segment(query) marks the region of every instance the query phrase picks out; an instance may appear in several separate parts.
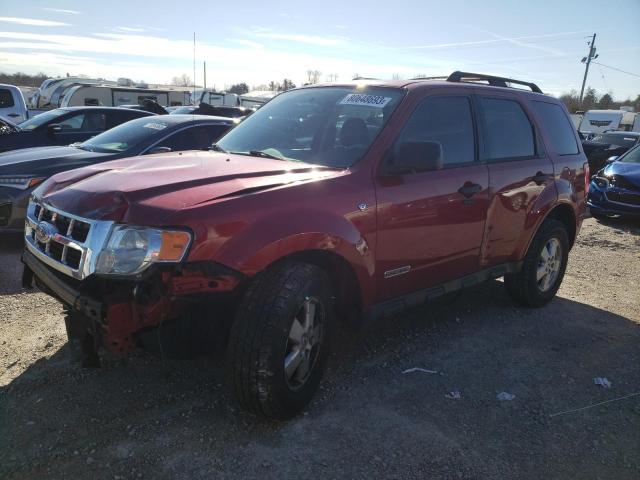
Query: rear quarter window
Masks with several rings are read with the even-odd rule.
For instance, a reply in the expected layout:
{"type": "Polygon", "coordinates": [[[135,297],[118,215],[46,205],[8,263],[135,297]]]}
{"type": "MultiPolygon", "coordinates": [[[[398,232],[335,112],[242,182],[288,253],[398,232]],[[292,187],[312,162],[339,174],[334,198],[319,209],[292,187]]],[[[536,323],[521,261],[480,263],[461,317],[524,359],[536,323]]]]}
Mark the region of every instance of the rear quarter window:
{"type": "Polygon", "coordinates": [[[544,132],[554,151],[560,155],[574,155],[579,153],[579,149],[575,137],[574,129],[570,121],[567,117],[563,109],[558,105],[550,103],[538,101],[532,101],[533,109],[536,114],[540,127],[544,132]]]}

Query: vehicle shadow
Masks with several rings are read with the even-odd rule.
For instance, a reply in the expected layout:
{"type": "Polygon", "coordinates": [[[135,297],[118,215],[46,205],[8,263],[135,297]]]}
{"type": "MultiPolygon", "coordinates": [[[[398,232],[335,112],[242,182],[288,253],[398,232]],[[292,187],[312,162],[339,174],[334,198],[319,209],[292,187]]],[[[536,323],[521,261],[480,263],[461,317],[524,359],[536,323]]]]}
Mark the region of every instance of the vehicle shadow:
{"type": "Polygon", "coordinates": [[[584,414],[549,417],[555,413],[610,399],[639,390],[640,332],[637,321],[559,296],[543,309],[529,310],[513,306],[497,280],[451,298],[433,303],[375,325],[359,336],[341,329],[321,390],[304,415],[285,423],[266,422],[237,409],[225,387],[222,364],[205,358],[186,361],[163,360],[141,353],[103,370],[83,370],[67,362],[65,346],[49,358],[38,359],[0,392],[0,411],[5,412],[0,429],[0,464],[6,469],[3,478],[30,478],[77,469],[98,478],[112,478],[117,473],[146,468],[145,477],[194,478],[217,472],[260,472],[266,478],[288,477],[318,463],[335,476],[334,461],[348,445],[371,445],[371,452],[397,452],[406,467],[421,465],[421,456],[402,456],[405,450],[447,455],[443,462],[460,462],[473,477],[508,476],[532,478],[553,463],[556,479],[578,472],[589,472],[588,477],[611,474],[598,455],[591,458],[587,450],[574,451],[558,436],[569,430],[571,446],[601,438],[598,428],[605,429],[607,442],[598,452],[610,459],[626,455],[640,444],[638,407],[630,400],[584,414]],[[614,383],[610,390],[593,385],[593,377],[606,376],[614,383]],[[512,392],[519,401],[498,402],[496,392],[512,392]],[[311,444],[290,440],[306,433],[315,437],[311,444]],[[439,373],[402,373],[415,366],[439,373]],[[454,390],[462,391],[459,402],[444,397],[454,390]],[[277,464],[273,459],[297,458],[296,462],[277,464]],[[500,451],[511,452],[504,458],[495,457],[500,451]],[[157,472],[148,465],[162,465],[157,472]]]}
{"type": "Polygon", "coordinates": [[[618,231],[631,234],[636,236],[640,235],[640,218],[607,217],[606,218],[596,219],[597,222],[601,224],[612,228],[618,231]]]}
{"type": "Polygon", "coordinates": [[[23,237],[21,233],[10,233],[12,234],[2,233],[0,237],[0,296],[9,294],[13,294],[33,291],[23,289],[21,284],[22,266],[20,258],[24,243],[23,237]]]}

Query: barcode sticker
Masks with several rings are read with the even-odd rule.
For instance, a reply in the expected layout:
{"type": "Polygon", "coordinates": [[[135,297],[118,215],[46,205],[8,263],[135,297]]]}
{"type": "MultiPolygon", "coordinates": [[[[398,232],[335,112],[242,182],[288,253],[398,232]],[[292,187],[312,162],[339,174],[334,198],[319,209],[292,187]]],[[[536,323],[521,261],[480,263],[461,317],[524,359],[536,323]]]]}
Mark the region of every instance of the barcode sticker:
{"type": "Polygon", "coordinates": [[[355,105],[368,106],[380,108],[384,108],[392,98],[374,95],[362,94],[349,94],[338,103],[341,105],[355,105]]]}

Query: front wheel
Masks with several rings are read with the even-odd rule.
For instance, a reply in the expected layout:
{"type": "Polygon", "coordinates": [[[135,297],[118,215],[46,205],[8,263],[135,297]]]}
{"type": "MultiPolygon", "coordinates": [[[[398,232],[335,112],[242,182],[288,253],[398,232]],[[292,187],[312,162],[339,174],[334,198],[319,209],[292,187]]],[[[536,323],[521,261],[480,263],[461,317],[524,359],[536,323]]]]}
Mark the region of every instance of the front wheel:
{"type": "Polygon", "coordinates": [[[237,315],[230,332],[227,365],[228,376],[234,393],[243,408],[267,418],[286,419],[296,415],[310,402],[320,383],[328,355],[331,328],[333,323],[333,305],[329,279],[325,272],[317,266],[295,262],[285,262],[259,275],[249,287],[240,303],[237,315]]]}
{"type": "Polygon", "coordinates": [[[526,254],[521,271],[517,273],[505,275],[504,280],[506,289],[509,295],[520,304],[529,307],[540,307],[546,305],[556,294],[562,281],[566,268],[568,258],[569,244],[567,233],[563,223],[553,219],[547,219],[542,224],[535,236],[526,254]]]}

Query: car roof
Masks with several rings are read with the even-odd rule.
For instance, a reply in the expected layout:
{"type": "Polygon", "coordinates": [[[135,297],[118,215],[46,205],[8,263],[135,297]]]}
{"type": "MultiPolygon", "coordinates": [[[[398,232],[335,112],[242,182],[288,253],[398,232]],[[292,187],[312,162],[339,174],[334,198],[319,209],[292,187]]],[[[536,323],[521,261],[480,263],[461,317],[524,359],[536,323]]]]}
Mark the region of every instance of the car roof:
{"type": "Polygon", "coordinates": [[[352,88],[367,86],[415,90],[436,87],[456,87],[487,90],[488,91],[502,91],[512,93],[542,96],[547,99],[558,100],[552,97],[543,94],[537,85],[529,82],[498,76],[455,71],[449,76],[428,77],[403,80],[387,80],[367,78],[357,78],[349,82],[325,84],[307,85],[301,88],[343,87],[352,88]],[[518,88],[511,85],[521,85],[528,88],[518,88]]]}
{"type": "Polygon", "coordinates": [[[210,122],[227,123],[231,124],[236,122],[236,119],[228,117],[215,116],[195,114],[170,114],[166,115],[160,115],[159,119],[163,120],[168,119],[168,123],[176,124],[181,123],[192,121],[200,123],[210,122]]]}
{"type": "Polygon", "coordinates": [[[127,108],[118,107],[98,106],[74,106],[70,107],[60,107],[55,110],[72,111],[120,111],[141,112],[146,113],[150,115],[156,115],[155,113],[149,112],[142,110],[127,108]]]}

